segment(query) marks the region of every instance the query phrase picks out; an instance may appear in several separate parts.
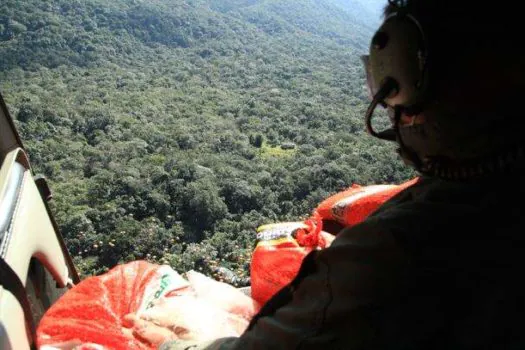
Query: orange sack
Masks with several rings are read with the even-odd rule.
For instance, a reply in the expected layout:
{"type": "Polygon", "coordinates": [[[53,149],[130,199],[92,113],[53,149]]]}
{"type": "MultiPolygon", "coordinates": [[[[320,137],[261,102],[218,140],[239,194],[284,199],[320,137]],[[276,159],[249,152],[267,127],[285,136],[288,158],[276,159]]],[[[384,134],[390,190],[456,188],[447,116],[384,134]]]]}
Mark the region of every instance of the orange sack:
{"type": "Polygon", "coordinates": [[[399,193],[417,182],[419,178],[415,178],[400,185],[377,185],[361,186],[355,184],[349,188],[330,197],[321,202],[316,209],[323,220],[334,220],[346,227],[355,225],[361,222],[381,206],[385,202],[399,193]]]}
{"type": "Polygon", "coordinates": [[[139,309],[144,299],[138,296],[143,295],[149,282],[157,273],[158,266],[143,262],[139,262],[115,267],[106,274],[95,278],[88,278],[69,291],[47,311],[40,323],[37,332],[38,346],[75,340],[102,345],[112,349],[150,349],[146,345],[125,336],[122,331],[123,323],[123,317],[127,314],[139,309]]]}
{"type": "Polygon", "coordinates": [[[311,217],[303,222],[281,223],[260,226],[257,231],[257,241],[251,262],[251,292],[252,298],[262,305],[283,287],[290,283],[297,273],[305,256],[313,250],[327,248],[333,239],[329,233],[322,231],[323,221],[330,220],[336,221],[346,228],[359,223],[381,206],[385,202],[403,190],[417,182],[418,177],[399,185],[379,185],[363,186],[355,185],[324,200],[314,211],[311,217]]]}
{"type": "Polygon", "coordinates": [[[317,215],[303,222],[290,222],[265,225],[258,228],[256,248],[253,253],[250,266],[251,282],[251,295],[253,299],[262,305],[284,286],[290,282],[298,271],[304,257],[313,250],[324,248],[328,245],[328,240],[321,234],[322,222],[317,215]]]}
{"type": "Polygon", "coordinates": [[[103,275],[90,277],[84,280],[59,299],[46,313],[40,322],[37,331],[37,342],[39,347],[62,348],[63,344],[78,344],[80,349],[135,350],[156,349],[155,345],[149,344],[125,331],[125,316],[129,314],[155,316],[179,322],[178,326],[184,327],[184,322],[192,322],[192,333],[204,339],[222,334],[237,336],[241,334],[248,325],[249,321],[259,308],[258,304],[242,292],[229,285],[214,280],[194,271],[186,272],[186,279],[166,265],[157,265],[142,261],[137,261],[115,267],[103,275]]]}

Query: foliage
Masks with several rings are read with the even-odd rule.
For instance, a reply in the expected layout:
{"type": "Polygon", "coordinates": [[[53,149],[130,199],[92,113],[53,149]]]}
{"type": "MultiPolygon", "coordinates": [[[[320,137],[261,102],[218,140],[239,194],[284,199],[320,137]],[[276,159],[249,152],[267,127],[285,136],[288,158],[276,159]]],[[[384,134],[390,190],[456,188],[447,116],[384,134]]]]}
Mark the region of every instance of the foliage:
{"type": "Polygon", "coordinates": [[[306,216],[323,198],[352,184],[392,183],[403,181],[414,175],[399,162],[392,146],[370,138],[364,132],[363,117],[368,101],[359,56],[365,52],[373,29],[361,18],[372,18],[360,1],[359,16],[350,10],[358,6],[355,1],[331,0],[193,0],[182,2],[171,0],[140,1],[136,0],[3,0],[0,4],[0,85],[37,172],[47,175],[54,193],[53,209],[74,259],[84,276],[101,273],[119,262],[141,259],[170,264],[178,270],[199,269],[211,275],[218,265],[245,276],[249,273],[248,265],[257,225],[284,220],[298,220],[306,216]]]}

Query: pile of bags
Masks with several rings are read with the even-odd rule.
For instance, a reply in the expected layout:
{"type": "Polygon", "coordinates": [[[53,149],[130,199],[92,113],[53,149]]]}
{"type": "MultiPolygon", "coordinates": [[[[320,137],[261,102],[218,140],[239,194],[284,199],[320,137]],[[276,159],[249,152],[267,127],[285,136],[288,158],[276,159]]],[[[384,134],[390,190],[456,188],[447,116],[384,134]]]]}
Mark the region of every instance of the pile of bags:
{"type": "Polygon", "coordinates": [[[37,343],[41,349],[103,349],[142,350],[157,349],[156,344],[149,343],[132,332],[127,321],[130,315],[146,319],[152,319],[172,325],[177,324],[176,334],[179,339],[210,339],[226,336],[238,336],[244,332],[250,320],[259,311],[259,304],[244,293],[230,285],[216,281],[194,271],[186,272],[185,278],[168,266],[161,266],[142,261],[138,261],[117,266],[103,275],[85,279],[66,294],[47,311],[40,323],[37,332],[37,343]]]}
{"type": "Polygon", "coordinates": [[[360,223],[386,201],[416,182],[417,178],[400,185],[353,186],[323,201],[306,221],[281,223],[260,226],[257,230],[257,243],[251,260],[251,297],[230,285],[216,281],[194,271],[189,271],[183,276],[167,266],[161,266],[142,261],[117,266],[104,275],[87,278],[67,293],[47,311],[39,325],[37,335],[40,349],[123,349],[136,350],[155,349],[157,344],[149,343],[129,330],[129,316],[155,320],[164,324],[174,325],[177,337],[183,339],[211,339],[228,336],[238,336],[244,332],[251,319],[268,300],[295,277],[304,258],[311,250],[327,248],[335,238],[334,233],[322,229],[329,222],[334,222],[340,227],[349,227],[360,223]]]}
{"type": "Polygon", "coordinates": [[[310,218],[302,222],[279,223],[261,226],[257,231],[257,243],[251,260],[251,280],[252,296],[261,306],[295,277],[305,256],[313,250],[327,248],[334,239],[333,233],[324,231],[323,227],[328,222],[335,222],[337,227],[351,227],[361,222],[388,200],[399,193],[417,182],[419,178],[415,178],[400,185],[376,185],[366,186],[354,185],[349,188],[326,199],[317,206],[310,218]]]}

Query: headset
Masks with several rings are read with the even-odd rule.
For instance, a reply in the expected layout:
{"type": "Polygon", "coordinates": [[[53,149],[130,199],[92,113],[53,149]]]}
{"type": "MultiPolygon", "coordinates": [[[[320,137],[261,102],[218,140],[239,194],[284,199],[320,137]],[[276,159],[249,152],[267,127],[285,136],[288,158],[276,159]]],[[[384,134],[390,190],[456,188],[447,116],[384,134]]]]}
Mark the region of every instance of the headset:
{"type": "Polygon", "coordinates": [[[428,38],[420,22],[407,6],[407,0],[388,0],[389,4],[395,7],[395,12],[387,16],[372,38],[368,55],[362,57],[366,70],[367,82],[372,100],[366,114],[366,124],[367,130],[371,135],[381,139],[397,142],[399,146],[398,150],[403,160],[421,173],[432,174],[448,179],[464,179],[492,172],[496,169],[503,169],[525,159],[525,150],[521,143],[507,150],[504,157],[498,154],[479,160],[457,162],[439,157],[425,157],[421,159],[419,155],[406,147],[400,134],[400,120],[402,115],[414,116],[422,112],[432,101],[434,93],[432,83],[434,79],[431,72],[431,55],[428,38]],[[394,110],[393,128],[379,132],[375,131],[372,125],[372,117],[375,110],[378,105],[394,110]]]}
{"type": "Polygon", "coordinates": [[[372,38],[368,55],[362,57],[366,69],[369,92],[372,97],[372,101],[367,111],[366,118],[367,131],[373,136],[390,141],[400,141],[398,137],[398,122],[402,112],[408,116],[419,114],[429,97],[429,56],[427,39],[424,31],[416,17],[407,10],[406,6],[401,6],[393,1],[388,2],[398,8],[396,11],[386,17],[383,23],[372,38]],[[395,114],[394,128],[377,133],[372,126],[372,117],[377,105],[394,108],[395,114]]]}

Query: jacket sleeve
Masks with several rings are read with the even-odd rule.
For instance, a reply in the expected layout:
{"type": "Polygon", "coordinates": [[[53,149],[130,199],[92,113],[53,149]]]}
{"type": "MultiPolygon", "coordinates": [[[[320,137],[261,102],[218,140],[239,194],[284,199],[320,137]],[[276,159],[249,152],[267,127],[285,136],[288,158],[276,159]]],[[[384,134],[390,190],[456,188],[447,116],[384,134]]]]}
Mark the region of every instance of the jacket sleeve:
{"type": "Polygon", "coordinates": [[[255,317],[247,331],[241,337],[220,339],[204,344],[193,344],[189,342],[176,342],[165,344],[162,349],[292,349],[317,349],[321,348],[370,349],[378,345],[378,334],[382,317],[378,317],[393,300],[402,296],[402,284],[406,263],[406,259],[390,233],[382,229],[372,220],[368,220],[363,223],[341,232],[329,248],[312,253],[305,258],[300,271],[292,283],[271,299],[255,317]]]}

